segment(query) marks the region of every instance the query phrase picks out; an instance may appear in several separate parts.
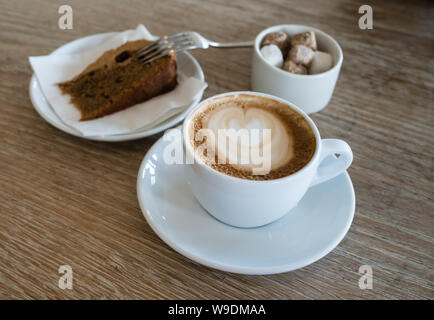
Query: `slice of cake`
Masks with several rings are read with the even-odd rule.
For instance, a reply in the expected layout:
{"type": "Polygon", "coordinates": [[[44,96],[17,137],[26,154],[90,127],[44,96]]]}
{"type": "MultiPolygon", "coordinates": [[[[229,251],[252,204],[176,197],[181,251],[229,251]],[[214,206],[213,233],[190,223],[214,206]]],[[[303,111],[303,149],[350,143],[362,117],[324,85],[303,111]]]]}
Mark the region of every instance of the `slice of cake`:
{"type": "Polygon", "coordinates": [[[130,41],[115,49],[107,51],[99,58],[78,75],[69,81],[58,84],[63,93],[71,95],[71,103],[81,111],[81,121],[95,119],[124,109],[170,91],[177,86],[176,58],[174,53],[144,65],[138,59],[136,51],[150,42],[145,40],[130,41]]]}

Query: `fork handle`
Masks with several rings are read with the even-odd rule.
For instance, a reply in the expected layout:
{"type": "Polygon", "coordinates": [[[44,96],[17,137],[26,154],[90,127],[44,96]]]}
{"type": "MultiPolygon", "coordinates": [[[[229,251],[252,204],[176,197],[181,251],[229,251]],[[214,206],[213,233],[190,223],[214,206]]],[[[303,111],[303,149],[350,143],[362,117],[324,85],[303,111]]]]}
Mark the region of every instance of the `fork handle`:
{"type": "Polygon", "coordinates": [[[210,41],[208,41],[209,45],[209,46],[219,48],[236,48],[253,47],[254,43],[254,41],[237,42],[229,43],[221,43],[210,41]]]}

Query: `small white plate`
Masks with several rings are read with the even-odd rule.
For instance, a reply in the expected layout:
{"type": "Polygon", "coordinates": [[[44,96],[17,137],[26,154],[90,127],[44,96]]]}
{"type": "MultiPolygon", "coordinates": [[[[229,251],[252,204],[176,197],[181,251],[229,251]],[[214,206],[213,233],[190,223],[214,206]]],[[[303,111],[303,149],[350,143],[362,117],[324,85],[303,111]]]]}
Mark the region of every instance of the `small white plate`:
{"type": "Polygon", "coordinates": [[[255,275],[281,273],[304,267],[323,257],[335,248],[345,236],[352,222],[355,209],[355,198],[353,186],[349,176],[346,172],[331,180],[310,188],[298,205],[285,216],[279,220],[263,227],[248,229],[237,228],[221,223],[206,212],[195,199],[184,178],[184,165],[168,165],[163,162],[162,157],[164,148],[169,142],[159,139],[144,157],[138,174],[137,189],[139,203],[145,218],[156,234],[173,249],[185,256],[203,265],[228,272],[255,275]]]}
{"type": "MultiPolygon", "coordinates": [[[[141,129],[131,133],[118,135],[88,136],[86,137],[77,131],[63,123],[58,117],[48,102],[45,97],[34,74],[30,82],[29,92],[31,100],[37,112],[49,123],[60,130],[75,136],[87,139],[101,141],[111,142],[132,140],[146,137],[163,131],[175,125],[179,122],[183,120],[186,115],[200,102],[202,95],[198,96],[190,105],[183,108],[175,115],[151,128],[141,129]]],[[[104,33],[81,38],[68,43],[55,50],[50,54],[70,54],[77,53],[89,48],[97,46],[115,33],[104,33]]],[[[177,64],[178,72],[190,77],[194,77],[202,81],[205,81],[203,72],[199,64],[195,58],[187,52],[179,52],[177,55],[177,64]]]]}

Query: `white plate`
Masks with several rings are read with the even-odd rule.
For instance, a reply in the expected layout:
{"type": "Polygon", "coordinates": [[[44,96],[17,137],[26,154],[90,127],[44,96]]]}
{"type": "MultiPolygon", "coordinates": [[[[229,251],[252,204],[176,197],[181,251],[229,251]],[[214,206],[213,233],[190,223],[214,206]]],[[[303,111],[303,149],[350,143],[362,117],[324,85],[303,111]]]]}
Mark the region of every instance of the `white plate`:
{"type": "MultiPolygon", "coordinates": [[[[37,112],[49,123],[60,130],[75,136],[92,140],[112,142],[119,141],[124,141],[137,139],[149,136],[165,130],[175,125],[179,122],[183,120],[186,115],[200,102],[202,95],[198,96],[190,105],[185,107],[178,113],[154,127],[136,131],[128,134],[114,135],[96,136],[86,137],[77,131],[63,123],[58,117],[44,96],[35,75],[33,75],[30,82],[29,92],[31,100],[37,112]]],[[[64,45],[55,50],[50,54],[70,54],[77,53],[98,45],[109,37],[114,33],[105,33],[93,35],[75,40],[64,45]]],[[[177,54],[177,64],[178,72],[190,77],[194,77],[202,81],[205,81],[203,72],[197,60],[187,52],[181,52],[177,54]]]]}
{"type": "Polygon", "coordinates": [[[220,222],[207,213],[198,203],[191,192],[184,178],[183,165],[167,165],[162,160],[163,149],[169,142],[159,139],[144,157],[138,174],[137,189],[139,203],[146,220],[159,237],[176,251],[189,258],[206,266],[229,272],[247,274],[271,274],[285,272],[304,267],[323,257],[335,248],[345,236],[353,219],[355,208],[355,198],[353,186],[349,176],[346,172],[335,178],[311,188],[297,206],[281,219],[271,224],[259,228],[245,229],[228,226],[220,222]]]}

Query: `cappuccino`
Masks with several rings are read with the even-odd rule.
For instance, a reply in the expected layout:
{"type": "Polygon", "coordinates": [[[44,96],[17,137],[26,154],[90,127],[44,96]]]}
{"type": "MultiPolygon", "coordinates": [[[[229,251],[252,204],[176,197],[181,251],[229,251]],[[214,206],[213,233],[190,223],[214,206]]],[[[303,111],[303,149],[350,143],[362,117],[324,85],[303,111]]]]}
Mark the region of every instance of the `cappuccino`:
{"type": "Polygon", "coordinates": [[[281,178],[292,174],[303,168],[312,158],[316,149],[316,142],[315,135],[308,121],[298,112],[286,104],[270,98],[246,94],[237,94],[237,95],[217,97],[204,105],[193,115],[188,127],[188,135],[191,144],[194,148],[196,156],[207,165],[215,170],[234,177],[252,180],[269,180],[281,178]]]}

